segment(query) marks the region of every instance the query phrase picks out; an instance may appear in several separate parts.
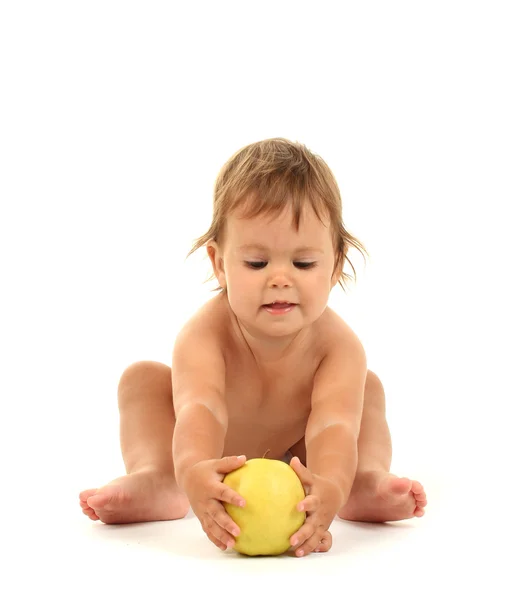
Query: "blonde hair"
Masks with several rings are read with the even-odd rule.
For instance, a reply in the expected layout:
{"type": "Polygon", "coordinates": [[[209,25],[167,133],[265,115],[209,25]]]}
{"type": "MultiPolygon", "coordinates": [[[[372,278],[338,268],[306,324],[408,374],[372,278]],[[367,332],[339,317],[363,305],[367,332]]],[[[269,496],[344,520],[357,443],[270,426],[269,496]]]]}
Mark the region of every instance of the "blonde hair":
{"type": "MultiPolygon", "coordinates": [[[[359,251],[364,258],[369,255],[362,243],[348,232],[342,221],[342,208],[340,191],[332,171],[321,157],[312,153],[305,145],[282,138],[272,138],[247,145],[239,150],[222,166],[214,184],[213,217],[209,230],[195,241],[186,258],[203,246],[207,246],[211,240],[222,245],[224,226],[228,215],[243,205],[244,217],[250,218],[262,214],[281,213],[288,205],[292,206],[296,231],[299,226],[303,206],[308,202],[312,207],[317,217],[322,221],[321,214],[327,214],[331,225],[335,257],[335,270],[340,269],[339,285],[345,290],[344,284],[352,277],[342,271],[346,261],[350,264],[356,279],[356,272],[348,256],[350,246],[359,251]]],[[[212,275],[206,281],[212,280],[216,275],[212,275]]],[[[218,286],[215,291],[224,289],[218,286]]]]}

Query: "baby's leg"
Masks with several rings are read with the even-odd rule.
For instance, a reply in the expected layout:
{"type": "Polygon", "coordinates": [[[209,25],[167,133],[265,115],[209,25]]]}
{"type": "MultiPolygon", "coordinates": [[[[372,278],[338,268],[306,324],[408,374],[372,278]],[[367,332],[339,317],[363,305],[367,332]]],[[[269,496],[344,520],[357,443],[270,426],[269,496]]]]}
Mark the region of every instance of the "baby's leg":
{"type": "Polygon", "coordinates": [[[339,513],[340,518],[348,520],[380,522],[405,519],[423,516],[427,501],[423,486],[417,481],[398,477],[389,473],[392,455],[392,447],[390,434],[385,414],[385,395],[381,380],[369,370],[365,387],[364,404],[360,433],[358,441],[358,467],[349,500],[339,513]]]}
{"type": "Polygon", "coordinates": [[[172,442],[175,420],[172,398],[171,368],[163,364],[154,362],[138,362],[127,368],[122,375],[118,387],[118,401],[120,416],[120,443],[127,474],[114,480],[102,488],[86,490],[80,494],[80,502],[83,512],[93,520],[100,520],[106,523],[123,523],[184,518],[190,508],[187,497],[177,486],[174,471],[172,451],[172,442]]]}

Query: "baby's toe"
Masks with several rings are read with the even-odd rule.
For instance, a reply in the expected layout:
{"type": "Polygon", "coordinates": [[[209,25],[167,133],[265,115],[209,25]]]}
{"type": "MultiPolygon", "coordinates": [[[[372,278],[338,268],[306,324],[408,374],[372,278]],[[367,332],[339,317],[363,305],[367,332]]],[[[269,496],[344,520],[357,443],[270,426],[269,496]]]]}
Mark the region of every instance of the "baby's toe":
{"type": "Polygon", "coordinates": [[[427,499],[426,494],[422,485],[418,481],[414,481],[412,485],[412,491],[414,495],[416,503],[418,507],[425,507],[427,504],[427,499]]]}
{"type": "Polygon", "coordinates": [[[412,492],[416,495],[420,494],[424,494],[424,489],[421,483],[417,481],[412,481],[412,492]]]}
{"type": "Polygon", "coordinates": [[[119,486],[114,486],[108,485],[95,491],[97,492],[87,498],[87,505],[95,510],[102,509],[106,510],[117,507],[125,501],[127,496],[119,486]]]}
{"type": "Polygon", "coordinates": [[[79,500],[81,509],[84,514],[94,521],[99,520],[99,518],[96,514],[93,508],[91,508],[88,502],[91,497],[97,492],[97,488],[93,489],[83,490],[79,495],[79,500]]]}
{"type": "Polygon", "coordinates": [[[96,488],[92,488],[94,489],[89,489],[82,491],[79,495],[80,504],[84,506],[87,506],[87,501],[89,497],[95,494],[99,490],[96,488]]]}
{"type": "Polygon", "coordinates": [[[99,517],[98,517],[93,509],[88,507],[89,508],[84,508],[83,507],[82,512],[92,520],[95,521],[99,520],[99,517]]]}

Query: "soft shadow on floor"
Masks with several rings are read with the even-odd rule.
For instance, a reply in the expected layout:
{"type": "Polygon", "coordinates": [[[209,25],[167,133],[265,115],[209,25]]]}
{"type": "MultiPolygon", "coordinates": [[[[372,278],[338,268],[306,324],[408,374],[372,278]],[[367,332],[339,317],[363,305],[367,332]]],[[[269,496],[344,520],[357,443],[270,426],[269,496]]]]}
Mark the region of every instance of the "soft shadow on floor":
{"type": "MultiPolygon", "coordinates": [[[[126,546],[136,546],[157,552],[200,560],[217,561],[246,561],[251,559],[280,561],[289,560],[300,561],[306,559],[298,559],[290,551],[278,557],[247,557],[232,550],[224,552],[212,544],[203,531],[199,522],[193,513],[190,513],[182,520],[120,525],[106,525],[100,522],[90,523],[89,537],[101,543],[109,542],[126,546]]],[[[344,521],[336,518],[330,528],[333,538],[333,545],[328,554],[332,556],[356,555],[378,549],[383,545],[393,543],[404,538],[417,525],[412,521],[404,521],[389,523],[365,523],[344,521]]],[[[319,559],[322,554],[312,553],[307,559],[319,559]]]]}

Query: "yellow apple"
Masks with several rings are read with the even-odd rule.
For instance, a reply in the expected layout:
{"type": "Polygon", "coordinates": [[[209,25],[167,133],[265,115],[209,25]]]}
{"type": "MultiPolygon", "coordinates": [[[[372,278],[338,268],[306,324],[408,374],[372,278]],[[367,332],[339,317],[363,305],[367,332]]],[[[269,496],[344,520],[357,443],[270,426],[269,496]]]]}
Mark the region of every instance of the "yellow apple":
{"type": "Polygon", "coordinates": [[[290,548],[289,538],[303,525],[306,517],[305,512],[297,510],[297,504],[306,497],[301,481],[293,469],[283,461],[263,458],[249,459],[242,467],[224,476],[224,483],[242,496],[246,502],[244,508],[227,503],[223,503],[227,512],[240,529],[234,548],[239,553],[251,556],[262,555],[280,555],[290,548]]]}

